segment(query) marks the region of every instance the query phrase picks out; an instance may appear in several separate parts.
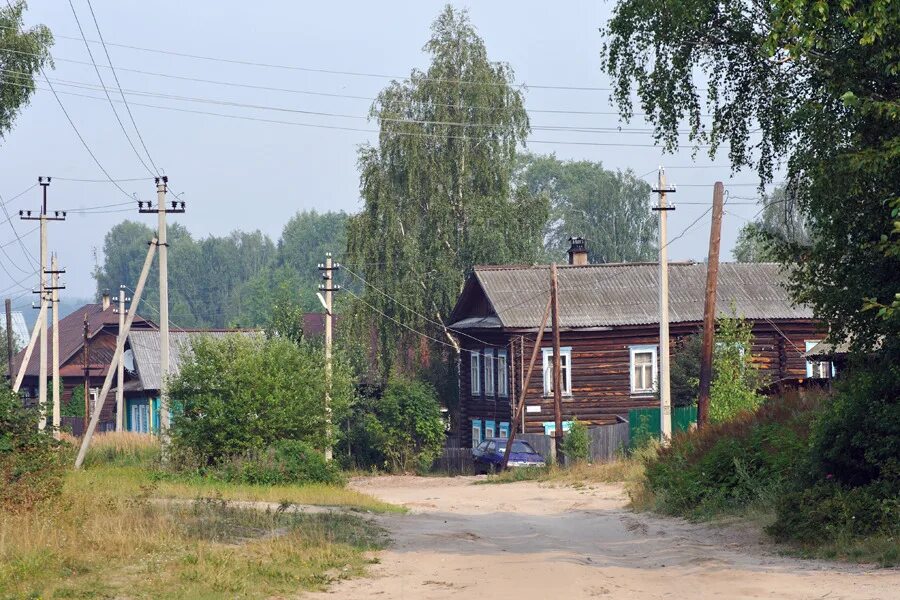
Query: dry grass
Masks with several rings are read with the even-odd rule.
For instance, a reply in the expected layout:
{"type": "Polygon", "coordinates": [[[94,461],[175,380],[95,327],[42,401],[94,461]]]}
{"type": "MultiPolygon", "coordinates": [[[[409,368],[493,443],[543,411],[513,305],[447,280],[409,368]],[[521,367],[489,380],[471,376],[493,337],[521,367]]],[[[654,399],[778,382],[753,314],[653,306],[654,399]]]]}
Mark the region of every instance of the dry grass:
{"type": "Polygon", "coordinates": [[[252,598],[295,593],[301,590],[322,589],[333,579],[359,574],[367,563],[366,552],[381,546],[384,538],[376,526],[354,515],[285,515],[233,509],[222,502],[199,502],[187,507],[163,506],[148,501],[151,488],[131,497],[109,491],[79,476],[69,479],[59,500],[24,514],[0,514],[0,597],[81,597],[194,598],[211,597],[252,598]]]}
{"type": "MultiPolygon", "coordinates": [[[[129,432],[107,432],[94,435],[84,462],[85,467],[102,464],[131,465],[149,465],[158,461],[160,454],[160,445],[158,437],[141,433],[129,432]]],[[[81,439],[63,432],[61,439],[69,444],[76,450],[80,447],[81,439]]]]}

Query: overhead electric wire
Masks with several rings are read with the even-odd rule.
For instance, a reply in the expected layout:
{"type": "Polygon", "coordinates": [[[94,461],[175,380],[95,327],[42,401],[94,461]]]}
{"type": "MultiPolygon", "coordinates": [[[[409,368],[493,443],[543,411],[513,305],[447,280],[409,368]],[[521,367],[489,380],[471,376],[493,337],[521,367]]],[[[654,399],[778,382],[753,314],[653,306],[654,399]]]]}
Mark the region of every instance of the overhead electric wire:
{"type": "Polygon", "coordinates": [[[105,95],[122,132],[135,155],[146,170],[152,174],[157,174],[149,167],[144,159],[138,151],[126,129],[121,119],[109,93],[104,83],[87,39],[85,35],[72,0],[68,0],[68,2],[77,25],[86,50],[105,95]]]}
{"type": "MultiPolygon", "coordinates": [[[[159,175],[159,171],[148,149],[138,126],[134,118],[123,91],[110,55],[102,34],[97,18],[92,5],[91,0],[86,0],[102,46],[105,53],[116,85],[120,92],[127,112],[139,141],[147,157],[153,168],[152,174],[159,175]]],[[[101,78],[101,84],[103,83],[101,78]]]]}

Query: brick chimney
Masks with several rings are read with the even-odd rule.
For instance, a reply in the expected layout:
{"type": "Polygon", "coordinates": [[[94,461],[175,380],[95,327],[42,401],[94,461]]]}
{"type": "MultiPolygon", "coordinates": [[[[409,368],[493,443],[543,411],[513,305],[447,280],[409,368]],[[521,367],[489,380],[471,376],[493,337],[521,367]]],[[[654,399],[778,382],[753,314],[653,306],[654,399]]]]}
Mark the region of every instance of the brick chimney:
{"type": "Polygon", "coordinates": [[[588,254],[585,245],[585,240],[581,237],[571,237],[569,240],[571,244],[568,253],[568,265],[585,265],[589,264],[588,259],[588,254]]]}
{"type": "Polygon", "coordinates": [[[105,310],[109,308],[111,300],[110,299],[110,294],[108,289],[104,289],[102,296],[102,309],[105,310]]]}

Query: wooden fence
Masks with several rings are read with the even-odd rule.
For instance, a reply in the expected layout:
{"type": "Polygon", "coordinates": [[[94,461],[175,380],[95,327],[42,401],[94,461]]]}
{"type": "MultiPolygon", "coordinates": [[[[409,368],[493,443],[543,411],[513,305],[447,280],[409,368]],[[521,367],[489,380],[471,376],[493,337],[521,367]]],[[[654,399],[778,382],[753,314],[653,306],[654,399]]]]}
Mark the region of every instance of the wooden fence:
{"type": "Polygon", "coordinates": [[[445,447],[432,466],[432,472],[440,473],[450,475],[465,475],[474,473],[474,466],[471,448],[445,447]]]}
{"type": "Polygon", "coordinates": [[[590,462],[608,462],[622,457],[629,446],[630,438],[630,429],[629,422],[624,420],[613,424],[588,428],[590,440],[590,462]]]}

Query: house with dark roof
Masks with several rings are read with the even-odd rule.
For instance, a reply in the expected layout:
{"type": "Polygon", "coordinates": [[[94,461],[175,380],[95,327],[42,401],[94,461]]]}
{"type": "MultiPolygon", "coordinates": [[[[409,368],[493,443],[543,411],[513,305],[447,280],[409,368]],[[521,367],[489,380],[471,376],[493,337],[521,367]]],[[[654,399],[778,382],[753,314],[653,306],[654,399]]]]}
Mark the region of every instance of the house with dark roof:
{"type": "MultiPolygon", "coordinates": [[[[89,400],[89,412],[95,406],[114,354],[118,334],[119,316],[110,302],[109,295],[104,295],[101,302],[84,305],[59,321],[60,378],[62,382],[61,401],[63,415],[67,414],[67,407],[78,405],[78,411],[83,405],[83,398],[72,398],[73,390],[85,383],[85,361],[87,361],[89,400]],[[87,325],[87,339],[85,342],[85,321],[87,325]]],[[[20,393],[26,403],[37,403],[40,368],[39,352],[35,348],[26,367],[20,393]]],[[[100,431],[115,429],[115,390],[111,390],[103,407],[98,427],[100,431]]],[[[77,436],[82,430],[82,419],[75,417],[63,417],[63,426],[71,429],[77,436]]],[[[138,330],[156,326],[150,321],[136,314],[131,330],[138,330]]],[[[25,354],[24,350],[14,355],[12,373],[17,374],[25,354]]],[[[47,376],[52,375],[52,352],[48,352],[47,376]]],[[[48,337],[52,341],[53,329],[52,325],[48,329],[48,337]]],[[[126,377],[126,387],[130,384],[126,377]]]]}
{"type": "MultiPolygon", "coordinates": [[[[583,247],[572,248],[568,265],[558,267],[558,296],[561,345],[561,376],[563,421],[578,420],[598,425],[626,418],[631,410],[658,407],[659,268],[657,263],[585,264],[583,247]]],[[[522,384],[549,295],[550,267],[540,266],[476,266],[466,282],[448,322],[462,349],[459,371],[460,417],[460,445],[475,445],[486,437],[508,435],[513,403],[525,392],[526,404],[518,431],[549,434],[555,429],[552,374],[553,348],[548,325],[531,379],[522,384]]],[[[826,338],[809,307],[794,305],[782,284],[784,279],[777,264],[720,264],[716,305],[719,317],[735,313],[753,323],[752,358],[768,382],[796,382],[828,372],[807,359],[805,352],[826,338]]],[[[671,353],[681,338],[697,332],[702,325],[707,265],[689,262],[669,264],[671,353]]]]}
{"type": "MultiPolygon", "coordinates": [[[[125,428],[129,431],[148,433],[158,430],[160,419],[160,390],[163,379],[160,367],[161,348],[159,329],[139,329],[130,331],[126,343],[126,348],[132,359],[131,378],[124,386],[125,412],[125,428]]],[[[169,331],[169,377],[178,375],[182,365],[190,356],[192,345],[196,340],[203,338],[225,339],[227,336],[238,335],[257,337],[264,335],[260,330],[240,329],[181,329],[169,331]]]]}

